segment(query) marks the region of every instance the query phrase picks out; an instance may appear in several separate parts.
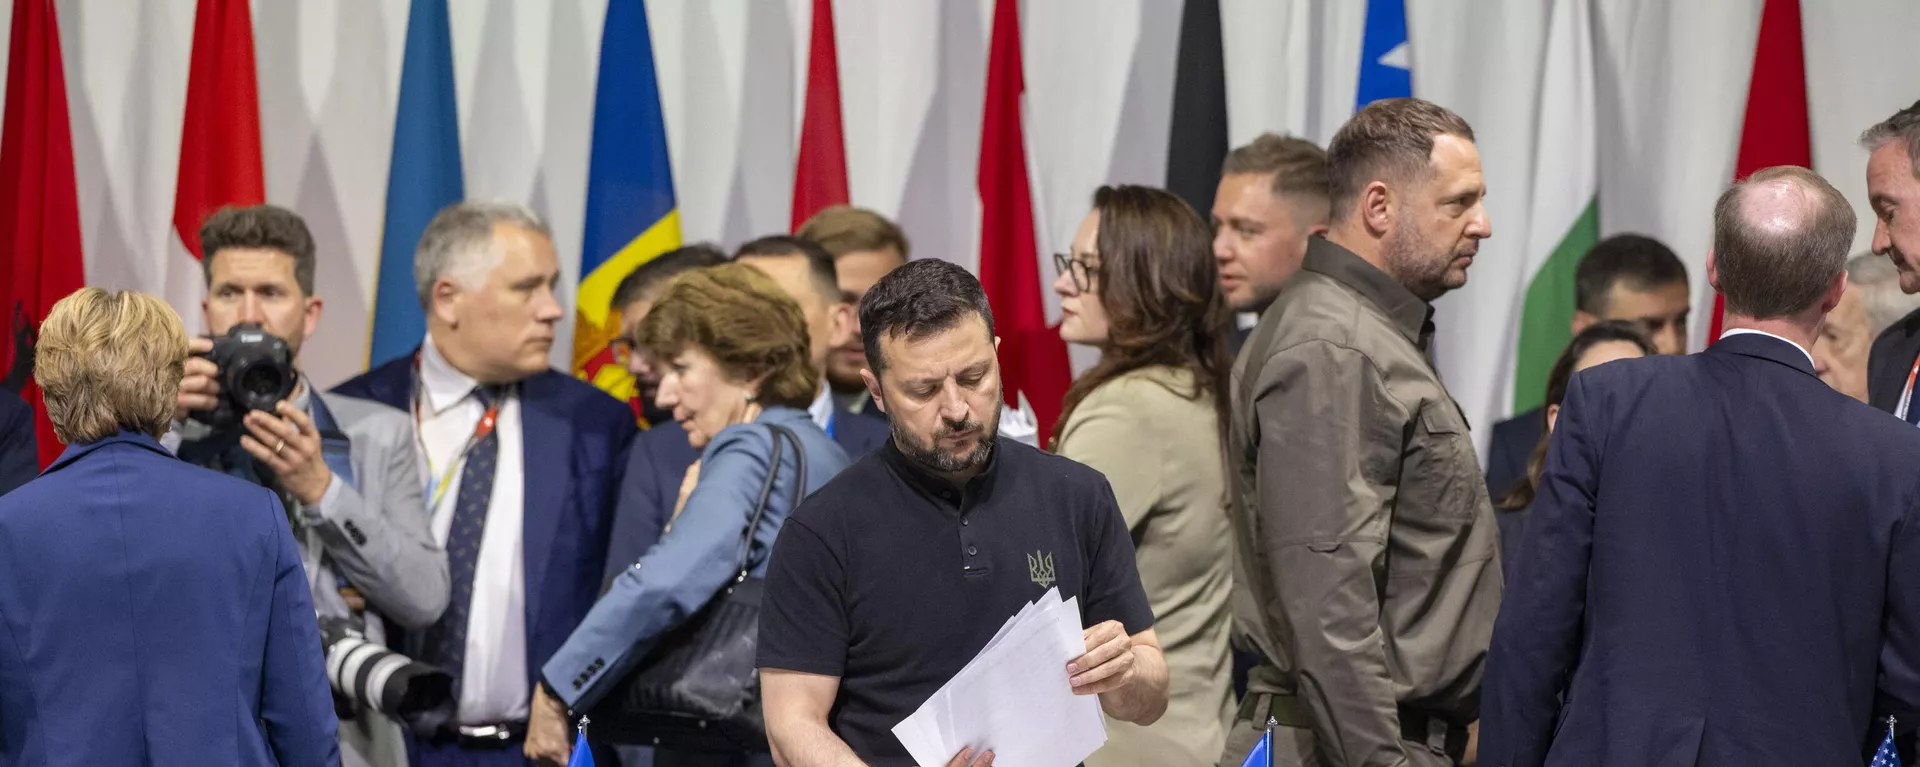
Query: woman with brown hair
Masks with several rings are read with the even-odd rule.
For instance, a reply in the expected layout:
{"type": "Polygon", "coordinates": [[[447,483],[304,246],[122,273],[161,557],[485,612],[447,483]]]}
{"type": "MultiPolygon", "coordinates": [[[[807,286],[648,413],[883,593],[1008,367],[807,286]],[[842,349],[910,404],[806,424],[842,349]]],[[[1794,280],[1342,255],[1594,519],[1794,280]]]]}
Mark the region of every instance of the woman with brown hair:
{"type": "MultiPolygon", "coordinates": [[[[545,686],[575,712],[591,709],[628,677],[664,635],[687,621],[740,576],[762,576],[774,541],[797,499],[816,490],[849,464],[845,453],[813,420],[807,409],[820,392],[819,375],[811,362],[807,329],[798,305],[760,270],[741,264],[725,264],[684,273],[670,282],[639,327],[637,343],[661,374],[656,403],[682,426],[701,458],[688,470],[674,514],[663,537],[614,582],[543,670],[545,686]],[[738,560],[745,541],[746,563],[738,560]]],[[[704,755],[655,749],[655,765],[769,763],[766,755],[704,755]]],[[[567,754],[527,754],[565,761],[567,754]]]]}
{"type": "Polygon", "coordinates": [[[1124,184],[1099,188],[1068,254],[1055,256],[1059,274],[1052,287],[1062,297],[1062,340],[1098,347],[1102,359],[1073,383],[1065,399],[1055,451],[1105,473],[1130,529],[1141,579],[1151,603],[1172,680],[1167,711],[1155,724],[1145,727],[1108,719],[1109,742],[1086,761],[1089,766],[1211,763],[1221,754],[1231,713],[1228,604],[1232,578],[1225,467],[1231,315],[1221,292],[1208,225],[1182,200],[1163,190],[1124,184]]]}
{"type": "Polygon", "coordinates": [[[1545,420],[1545,428],[1529,459],[1526,473],[1496,504],[1504,581],[1511,583],[1515,572],[1514,565],[1525,529],[1528,513],[1535,496],[1552,432],[1572,375],[1582,370],[1610,361],[1650,356],[1657,353],[1652,341],[1638,325],[1626,320],[1610,320],[1589,326],[1573,337],[1551,369],[1542,416],[1545,420]]]}

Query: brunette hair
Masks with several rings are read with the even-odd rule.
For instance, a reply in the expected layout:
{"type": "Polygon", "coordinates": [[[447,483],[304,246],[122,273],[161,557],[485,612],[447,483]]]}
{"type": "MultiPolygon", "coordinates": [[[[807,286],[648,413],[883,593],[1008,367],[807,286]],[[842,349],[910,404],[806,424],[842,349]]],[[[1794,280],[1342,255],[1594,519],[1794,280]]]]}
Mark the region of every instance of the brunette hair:
{"type": "Polygon", "coordinates": [[[638,328],[637,344],[657,359],[666,360],[693,346],[712,356],[724,373],[738,381],[763,381],[754,397],[762,404],[806,409],[820,393],[819,372],[813,367],[806,324],[798,304],[760,270],[746,264],[730,263],[685,272],[670,282],[638,328]]]}
{"type": "Polygon", "coordinates": [[[1555,363],[1549,375],[1546,399],[1540,411],[1542,422],[1542,436],[1530,455],[1525,475],[1513,485],[1498,503],[1497,508],[1504,511],[1514,511],[1526,508],[1534,500],[1543,467],[1551,430],[1546,424],[1547,406],[1562,405],[1577,362],[1591,349],[1603,343],[1621,341],[1632,343],[1647,357],[1658,354],[1651,340],[1637,323],[1627,320],[1610,320],[1593,324],[1574,336],[1555,363]]]}
{"type": "Polygon", "coordinates": [[[1102,186],[1093,196],[1093,209],[1100,215],[1096,243],[1099,266],[1092,286],[1109,318],[1108,338],[1101,345],[1101,360],[1077,379],[1067,391],[1058,422],[1065,424],[1078,404],[1093,390],[1126,373],[1153,365],[1188,370],[1194,377],[1194,392],[1176,392],[1190,399],[1209,398],[1217,416],[1219,439],[1224,457],[1230,423],[1228,382],[1232,360],[1227,347],[1234,320],[1219,285],[1218,266],[1212,251],[1212,233],[1205,220],[1180,198],[1165,190],[1135,185],[1102,186]]]}

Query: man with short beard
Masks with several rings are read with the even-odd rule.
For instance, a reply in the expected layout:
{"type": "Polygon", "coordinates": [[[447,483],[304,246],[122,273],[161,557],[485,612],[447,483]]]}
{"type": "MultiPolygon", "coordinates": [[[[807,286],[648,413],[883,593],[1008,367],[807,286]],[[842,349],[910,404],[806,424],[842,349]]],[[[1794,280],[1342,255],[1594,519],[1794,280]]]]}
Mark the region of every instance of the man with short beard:
{"type": "MultiPolygon", "coordinates": [[[[1137,570],[1129,530],[1105,477],[1093,469],[997,435],[1002,399],[992,315],[980,283],[958,265],[930,258],[905,264],[880,279],[861,301],[860,322],[868,367],[861,373],[876,405],[888,414],[892,438],[809,497],[783,526],[768,569],[758,647],[766,727],[776,761],[788,767],[903,767],[915,763],[891,730],[966,665],[1009,618],[1053,588],[1081,605],[1086,653],[1061,669],[1077,695],[1097,695],[1106,715],[1146,726],[1161,717],[1168,698],[1168,672],[1137,570]]],[[[967,750],[953,756],[947,767],[985,767],[995,755],[967,750]]]]}
{"type": "Polygon", "coordinates": [[[1432,368],[1432,300],[1464,284],[1479,241],[1491,235],[1479,158],[1468,123],[1446,109],[1418,99],[1390,99],[1367,106],[1334,136],[1328,150],[1331,210],[1329,233],[1311,240],[1302,265],[1269,306],[1237,361],[1232,384],[1233,527],[1237,550],[1236,625],[1261,652],[1221,763],[1239,765],[1272,720],[1274,765],[1451,765],[1462,757],[1477,710],[1482,667],[1501,589],[1494,517],[1463,415],[1432,368]]]}

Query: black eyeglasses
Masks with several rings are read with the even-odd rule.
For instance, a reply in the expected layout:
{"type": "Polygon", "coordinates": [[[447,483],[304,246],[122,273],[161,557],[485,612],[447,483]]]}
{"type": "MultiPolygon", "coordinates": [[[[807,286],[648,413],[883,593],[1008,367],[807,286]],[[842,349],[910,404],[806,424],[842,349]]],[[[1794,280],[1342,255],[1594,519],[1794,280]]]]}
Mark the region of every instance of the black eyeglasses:
{"type": "Polygon", "coordinates": [[[1098,278],[1100,271],[1099,267],[1057,252],[1053,257],[1058,273],[1070,274],[1077,291],[1085,293],[1090,290],[1094,280],[1098,278]]]}

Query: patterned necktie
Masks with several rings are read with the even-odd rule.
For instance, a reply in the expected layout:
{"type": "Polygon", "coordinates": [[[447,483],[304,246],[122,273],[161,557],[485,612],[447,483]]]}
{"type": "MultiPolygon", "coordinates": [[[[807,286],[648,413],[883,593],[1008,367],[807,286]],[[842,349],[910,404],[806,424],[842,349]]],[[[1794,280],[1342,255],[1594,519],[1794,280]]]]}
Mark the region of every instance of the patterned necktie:
{"type": "MultiPolygon", "coordinates": [[[[427,661],[450,673],[454,681],[454,696],[458,698],[461,684],[474,580],[497,466],[498,430],[490,430],[487,434],[475,442],[466,454],[450,528],[445,545],[451,583],[449,603],[439,620],[427,631],[425,646],[427,661]]],[[[505,393],[500,387],[479,387],[471,395],[484,409],[489,408],[505,393]]]]}

